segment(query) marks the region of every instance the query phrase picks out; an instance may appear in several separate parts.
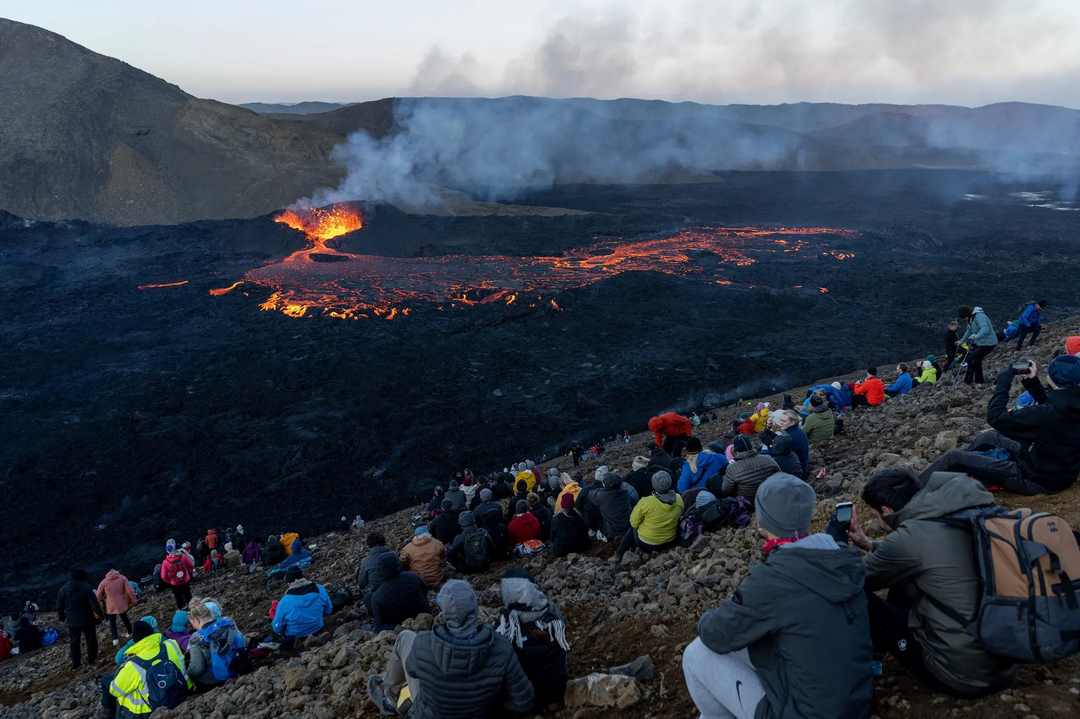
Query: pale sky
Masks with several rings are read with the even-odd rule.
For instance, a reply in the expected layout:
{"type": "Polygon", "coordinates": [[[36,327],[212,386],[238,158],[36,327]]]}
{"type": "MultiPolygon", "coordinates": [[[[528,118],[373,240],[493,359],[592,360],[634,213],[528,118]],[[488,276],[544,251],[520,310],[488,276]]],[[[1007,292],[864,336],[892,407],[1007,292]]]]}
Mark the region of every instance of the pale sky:
{"type": "Polygon", "coordinates": [[[116,57],[174,83],[193,94],[229,102],[325,100],[356,101],[394,95],[532,95],[654,98],[724,103],[767,103],[809,101],[978,104],[1016,100],[1080,107],[1080,0],[394,0],[338,2],[327,0],[190,0],[168,3],[150,0],[0,0],[0,16],[45,27],[100,53],[116,57]]]}

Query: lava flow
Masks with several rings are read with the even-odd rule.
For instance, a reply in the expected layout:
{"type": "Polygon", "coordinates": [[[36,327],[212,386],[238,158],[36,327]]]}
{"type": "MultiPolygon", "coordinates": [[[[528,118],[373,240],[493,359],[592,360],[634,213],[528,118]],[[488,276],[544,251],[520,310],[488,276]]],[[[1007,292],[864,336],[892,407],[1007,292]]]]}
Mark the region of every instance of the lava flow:
{"type": "MultiPolygon", "coordinates": [[[[310,245],[277,262],[248,272],[243,281],[271,288],[271,294],[258,306],[265,311],[276,311],[295,318],[318,315],[346,319],[377,318],[390,320],[410,315],[412,304],[427,303],[442,309],[497,303],[563,309],[553,298],[543,296],[588,285],[627,272],[653,271],[676,276],[700,276],[719,285],[739,284],[728,276],[733,269],[751,267],[763,256],[773,254],[842,261],[854,256],[849,250],[835,251],[828,246],[829,238],[850,238],[852,231],[820,227],[723,227],[688,229],[666,237],[634,241],[604,241],[557,256],[444,256],[409,258],[354,254],[331,247],[328,241],[364,227],[361,213],[345,204],[332,207],[282,211],[274,220],[304,233],[310,245]]],[[[214,291],[210,294],[223,295],[241,283],[214,291]]]]}

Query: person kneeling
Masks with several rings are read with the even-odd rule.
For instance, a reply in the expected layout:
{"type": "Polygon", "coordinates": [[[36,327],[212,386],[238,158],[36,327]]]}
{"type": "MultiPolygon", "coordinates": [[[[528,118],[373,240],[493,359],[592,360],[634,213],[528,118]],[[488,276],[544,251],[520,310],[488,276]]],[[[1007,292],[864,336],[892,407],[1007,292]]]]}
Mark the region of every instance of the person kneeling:
{"type": "Polygon", "coordinates": [[[478,621],[478,600],[471,586],[462,580],[448,580],[437,594],[436,602],[441,609],[440,622],[432,630],[419,632],[405,630],[399,633],[383,676],[372,674],[368,679],[368,695],[383,716],[405,715],[427,719],[446,717],[471,717],[481,719],[499,714],[501,704],[514,713],[528,712],[534,702],[534,691],[509,641],[478,621]]]}
{"type": "Polygon", "coordinates": [[[863,490],[862,499],[891,531],[882,541],[871,542],[854,520],[849,535],[853,544],[868,552],[865,558],[867,591],[890,589],[887,601],[869,594],[872,634],[876,651],[893,653],[911,672],[931,685],[961,696],[978,696],[1006,686],[1011,680],[1012,662],[988,654],[962,618],[974,616],[979,605],[980,583],[972,534],[939,521],[945,516],[966,509],[993,505],[994,497],[977,480],[960,473],[937,472],[931,475],[923,488],[912,471],[892,468],[873,475],[863,490]]]}
{"type": "Polygon", "coordinates": [[[703,719],[771,717],[810,717],[824,719],[860,719],[870,715],[873,688],[871,677],[872,650],[862,563],[855,552],[839,546],[829,534],[808,534],[816,503],[813,488],[798,478],[780,472],[762,483],[755,498],[757,521],[765,541],[766,560],[752,569],[732,598],[700,618],[697,637],[685,650],[682,663],[688,690],[703,719]]]}

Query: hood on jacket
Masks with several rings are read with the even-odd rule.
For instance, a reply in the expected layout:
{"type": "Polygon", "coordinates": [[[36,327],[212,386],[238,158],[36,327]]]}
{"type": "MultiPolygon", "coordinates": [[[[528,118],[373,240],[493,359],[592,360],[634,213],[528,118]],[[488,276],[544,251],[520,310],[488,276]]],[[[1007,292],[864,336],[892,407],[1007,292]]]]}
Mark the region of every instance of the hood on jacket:
{"type": "MultiPolygon", "coordinates": [[[[391,552],[386,552],[378,556],[375,563],[376,567],[385,579],[389,580],[400,575],[402,571],[402,567],[400,561],[395,553],[391,552]]],[[[413,539],[419,539],[418,536],[413,539]]]]}
{"type": "Polygon", "coordinates": [[[114,569],[109,569],[105,576],[105,580],[110,581],[120,580],[123,581],[122,575],[118,570],[114,569]]]}
{"type": "Polygon", "coordinates": [[[793,451],[792,440],[791,436],[785,431],[777,433],[769,447],[769,454],[773,456],[782,456],[793,451]]]}
{"type": "Polygon", "coordinates": [[[1053,406],[1058,413],[1075,421],[1080,421],[1080,387],[1074,387],[1072,388],[1055,390],[1048,393],[1048,403],[1053,406]]]}
{"type": "Polygon", "coordinates": [[[480,625],[476,632],[465,636],[451,632],[446,625],[436,625],[433,630],[434,638],[432,645],[433,658],[444,674],[459,676],[473,676],[484,668],[497,636],[490,626],[480,625]]]}
{"type": "Polygon", "coordinates": [[[904,508],[884,517],[885,522],[894,529],[909,520],[938,518],[963,509],[989,505],[994,503],[993,495],[978,481],[962,473],[948,472],[936,472],[931,474],[925,486],[916,493],[904,508]]]}
{"type": "Polygon", "coordinates": [[[428,544],[432,539],[431,535],[425,532],[425,533],[414,536],[411,540],[412,545],[421,546],[428,544]]]}
{"type": "Polygon", "coordinates": [[[603,488],[610,490],[614,490],[621,489],[623,482],[622,477],[615,473],[608,471],[601,481],[603,488]]]}
{"type": "Polygon", "coordinates": [[[285,595],[300,596],[310,594],[318,594],[318,585],[314,582],[306,578],[300,578],[289,585],[285,595]]]}
{"type": "Polygon", "coordinates": [[[766,562],[769,567],[832,604],[843,604],[864,592],[865,571],[863,562],[847,549],[825,549],[815,545],[800,546],[796,542],[769,554],[766,562]]]}

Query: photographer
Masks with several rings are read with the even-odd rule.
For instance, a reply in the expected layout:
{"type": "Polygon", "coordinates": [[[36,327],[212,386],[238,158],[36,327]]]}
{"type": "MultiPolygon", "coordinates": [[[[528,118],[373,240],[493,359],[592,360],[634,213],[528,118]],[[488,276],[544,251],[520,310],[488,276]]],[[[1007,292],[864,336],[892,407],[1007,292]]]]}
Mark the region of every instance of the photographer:
{"type": "Polygon", "coordinates": [[[1029,495],[1057,492],[1072,486],[1080,472],[1080,356],[1059,356],[1050,363],[1047,373],[1051,389],[1048,393],[1037,378],[1037,364],[1029,359],[1018,362],[1000,373],[987,410],[987,421],[993,429],[979,433],[967,450],[951,449],[930,465],[922,474],[923,481],[938,471],[962,471],[988,485],[996,485],[1015,493],[1029,495]],[[1015,377],[1021,378],[1026,389],[1038,404],[1011,412],[1007,410],[1011,385],[1015,377]]]}
{"type": "MultiPolygon", "coordinates": [[[[1003,687],[1011,678],[1011,662],[988,654],[959,618],[974,616],[979,604],[980,585],[971,533],[936,520],[957,511],[993,504],[993,496],[978,482],[960,473],[934,473],[922,488],[913,472],[903,469],[889,469],[874,474],[863,489],[862,499],[891,531],[882,541],[870,542],[853,516],[847,532],[852,544],[865,551],[866,582],[872,639],[876,652],[891,652],[906,668],[929,685],[962,696],[979,696],[1003,687]],[[889,588],[887,601],[879,598],[872,592],[889,588]]],[[[829,533],[842,535],[843,529],[834,519],[829,533]]]]}

